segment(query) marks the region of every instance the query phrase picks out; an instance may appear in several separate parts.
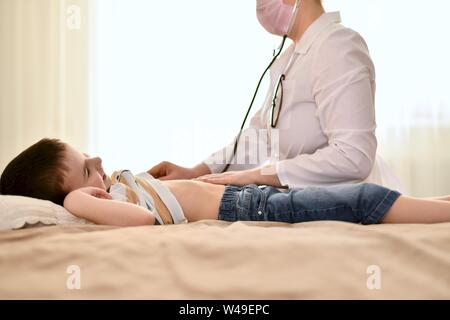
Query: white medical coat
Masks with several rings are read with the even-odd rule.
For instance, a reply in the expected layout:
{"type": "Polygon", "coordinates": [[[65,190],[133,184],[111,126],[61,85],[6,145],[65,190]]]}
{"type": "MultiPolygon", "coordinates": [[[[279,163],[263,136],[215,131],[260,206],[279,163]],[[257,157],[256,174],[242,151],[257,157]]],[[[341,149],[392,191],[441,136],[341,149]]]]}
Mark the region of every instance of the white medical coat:
{"type": "MultiPolygon", "coordinates": [[[[376,155],[377,147],[375,109],[375,69],[365,41],[357,32],[342,26],[339,12],[324,14],[311,25],[297,44],[294,43],[282,53],[270,70],[271,84],[264,104],[251,120],[249,128],[244,131],[239,145],[240,159],[246,159],[230,166],[229,171],[250,169],[269,163],[274,165],[281,184],[290,188],[315,185],[320,186],[361,182],[372,182],[398,190],[402,189],[400,182],[380,157],[376,155]],[[270,126],[269,115],[274,87],[279,77],[284,72],[286,79],[283,83],[283,102],[276,134],[270,126]],[[267,139],[245,139],[255,135],[249,131],[267,129],[267,139]],[[265,155],[259,148],[271,149],[265,155]],[[250,157],[254,159],[258,155],[256,161],[248,161],[250,157]],[[273,141],[278,135],[277,142],[273,141]]],[[[233,143],[215,153],[204,161],[213,173],[222,172],[233,148],[233,143]]]]}

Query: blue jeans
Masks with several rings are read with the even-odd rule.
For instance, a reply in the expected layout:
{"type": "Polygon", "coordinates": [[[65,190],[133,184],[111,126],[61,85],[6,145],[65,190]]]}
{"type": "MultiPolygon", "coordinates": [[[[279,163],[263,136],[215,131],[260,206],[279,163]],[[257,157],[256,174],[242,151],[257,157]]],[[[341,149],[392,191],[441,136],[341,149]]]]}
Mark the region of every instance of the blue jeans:
{"type": "Polygon", "coordinates": [[[291,189],[284,192],[274,187],[249,185],[243,187],[227,186],[221,200],[219,211],[219,220],[234,222],[239,221],[273,221],[291,223],[330,220],[366,224],[378,224],[401,194],[378,185],[367,183],[362,184],[351,184],[327,187],[311,187],[296,189],[291,189]]]}

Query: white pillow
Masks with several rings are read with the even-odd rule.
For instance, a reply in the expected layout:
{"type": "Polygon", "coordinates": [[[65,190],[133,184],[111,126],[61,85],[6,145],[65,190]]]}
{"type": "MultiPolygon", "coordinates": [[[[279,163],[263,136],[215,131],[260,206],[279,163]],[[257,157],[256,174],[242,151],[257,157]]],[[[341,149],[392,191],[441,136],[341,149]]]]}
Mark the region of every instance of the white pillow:
{"type": "Polygon", "coordinates": [[[77,224],[92,224],[91,222],[77,217],[73,215],[63,207],[55,204],[51,202],[27,197],[15,196],[10,196],[0,195],[0,230],[11,230],[46,225],[77,224]]]}

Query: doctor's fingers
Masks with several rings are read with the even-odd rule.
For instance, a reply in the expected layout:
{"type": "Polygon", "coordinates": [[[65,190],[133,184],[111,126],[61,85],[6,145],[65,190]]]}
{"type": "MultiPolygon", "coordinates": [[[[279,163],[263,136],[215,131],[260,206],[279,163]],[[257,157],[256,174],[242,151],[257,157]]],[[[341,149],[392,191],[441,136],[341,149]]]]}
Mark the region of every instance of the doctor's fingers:
{"type": "Polygon", "coordinates": [[[195,180],[206,183],[221,185],[225,185],[229,184],[228,179],[222,178],[216,178],[214,179],[205,179],[199,180],[195,179],[195,180]]]}
{"type": "Polygon", "coordinates": [[[171,168],[173,164],[170,163],[166,161],[164,161],[153,167],[147,172],[155,178],[159,178],[167,175],[170,170],[170,166],[171,168]]]}
{"type": "Polygon", "coordinates": [[[226,185],[243,186],[247,184],[245,177],[240,176],[236,175],[226,175],[222,176],[213,178],[206,178],[200,181],[207,183],[221,185],[226,185]]]}
{"type": "Polygon", "coordinates": [[[194,179],[195,180],[203,182],[211,183],[216,184],[227,184],[236,183],[240,180],[239,176],[233,173],[224,173],[222,174],[217,174],[207,175],[194,179]]]}
{"type": "Polygon", "coordinates": [[[210,174],[204,175],[197,178],[194,180],[201,180],[205,179],[220,178],[226,176],[234,175],[236,173],[234,172],[224,172],[226,173],[222,173],[210,174]]]}

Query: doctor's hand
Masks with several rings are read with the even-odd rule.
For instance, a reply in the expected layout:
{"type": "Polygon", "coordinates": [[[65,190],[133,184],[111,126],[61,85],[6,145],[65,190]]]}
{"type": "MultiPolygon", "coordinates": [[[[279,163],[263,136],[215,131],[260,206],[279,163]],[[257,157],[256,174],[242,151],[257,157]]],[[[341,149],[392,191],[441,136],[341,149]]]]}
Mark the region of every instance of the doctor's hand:
{"type": "Polygon", "coordinates": [[[203,175],[211,173],[208,166],[206,164],[202,163],[192,168],[188,168],[179,166],[167,161],[164,161],[150,169],[148,173],[157,179],[164,180],[174,180],[191,179],[196,178],[203,175]]]}
{"type": "Polygon", "coordinates": [[[199,177],[193,180],[214,184],[227,185],[239,186],[243,186],[251,184],[261,185],[265,185],[277,187],[282,187],[280,182],[278,176],[275,171],[271,166],[267,166],[267,167],[241,171],[233,171],[217,174],[210,174],[199,177]]]}

